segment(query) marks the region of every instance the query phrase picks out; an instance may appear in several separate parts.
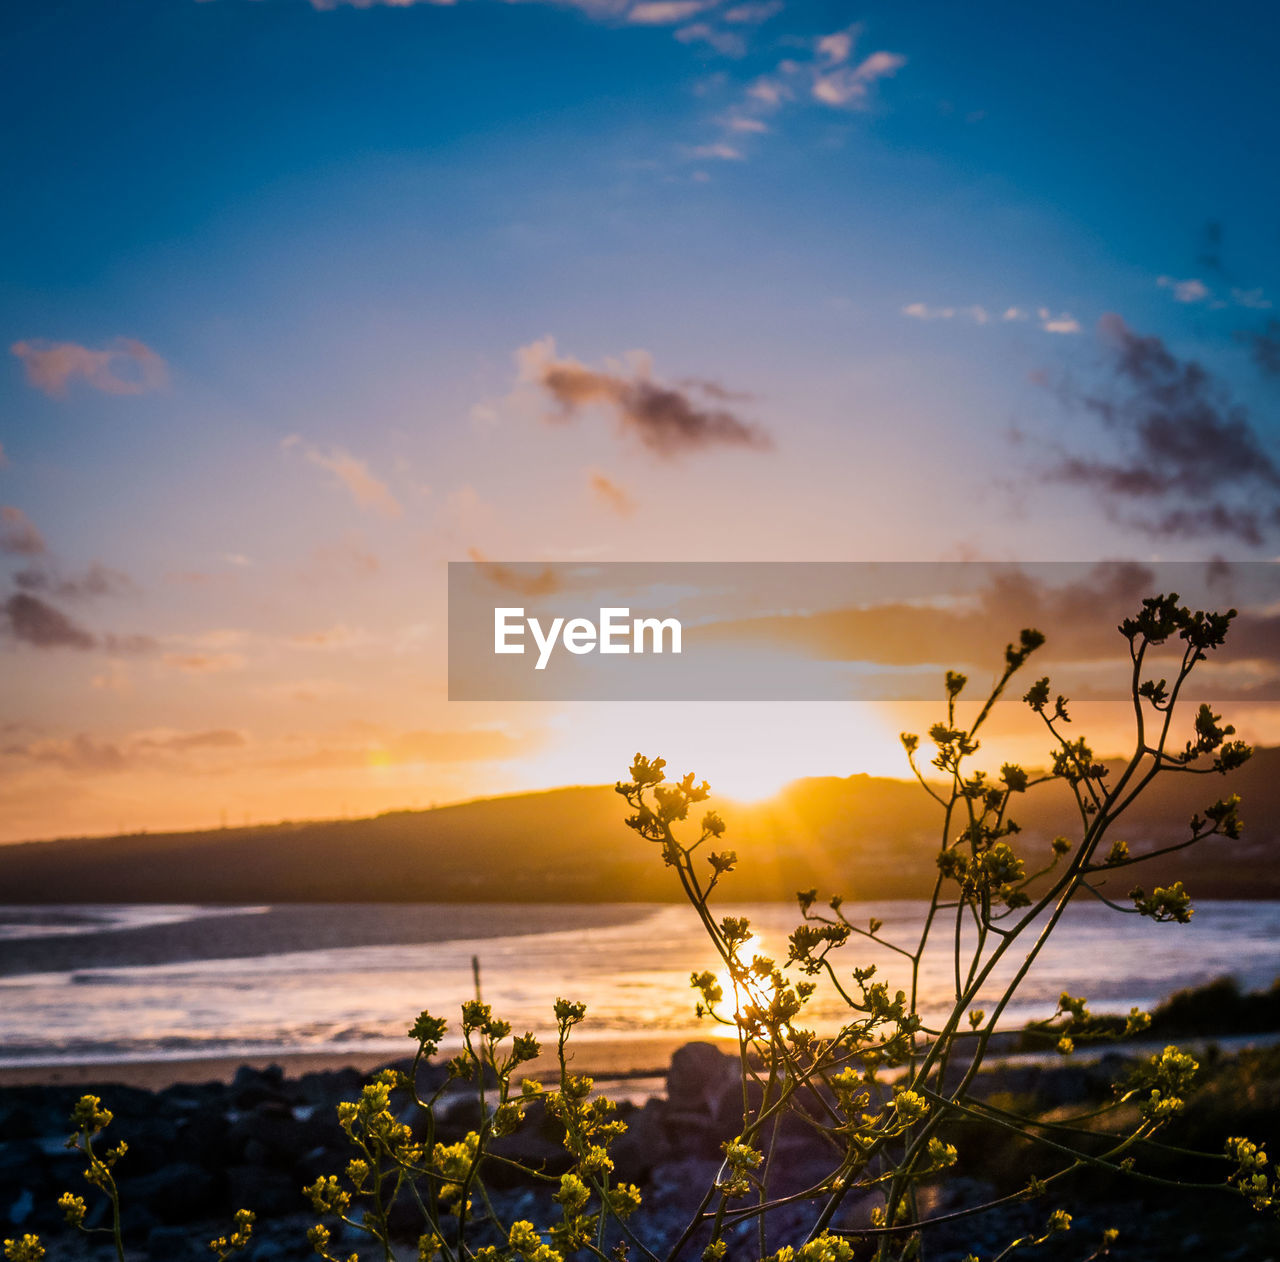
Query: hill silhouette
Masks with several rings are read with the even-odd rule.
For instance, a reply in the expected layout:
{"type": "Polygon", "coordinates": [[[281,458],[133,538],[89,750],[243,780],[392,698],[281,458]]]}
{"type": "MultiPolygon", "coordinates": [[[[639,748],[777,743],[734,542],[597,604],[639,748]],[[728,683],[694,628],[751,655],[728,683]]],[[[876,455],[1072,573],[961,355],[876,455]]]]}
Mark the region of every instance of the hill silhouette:
{"type": "MultiPolygon", "coordinates": [[[[613,902],[678,900],[679,894],[655,848],[624,827],[625,804],[610,786],[589,786],[497,797],[422,811],[398,811],[364,819],[21,843],[0,847],[0,903],[137,902],[613,902]]],[[[725,842],[739,852],[741,864],[724,888],[726,899],[788,898],[804,887],[856,899],[926,896],[932,885],[940,815],[939,807],[914,782],[858,775],[798,780],[769,802],[750,806],[713,800],[730,827],[725,842]]],[[[1165,776],[1112,833],[1137,850],[1184,839],[1190,815],[1229,791],[1242,796],[1246,835],[1236,842],[1215,839],[1144,869],[1118,872],[1107,892],[1120,898],[1136,880],[1148,886],[1183,878],[1196,898],[1280,898],[1280,749],[1264,749],[1230,778],[1165,776]]],[[[1023,847],[1047,847],[1054,834],[1070,831],[1074,810],[1064,786],[1050,784],[1014,802],[1023,847]]]]}

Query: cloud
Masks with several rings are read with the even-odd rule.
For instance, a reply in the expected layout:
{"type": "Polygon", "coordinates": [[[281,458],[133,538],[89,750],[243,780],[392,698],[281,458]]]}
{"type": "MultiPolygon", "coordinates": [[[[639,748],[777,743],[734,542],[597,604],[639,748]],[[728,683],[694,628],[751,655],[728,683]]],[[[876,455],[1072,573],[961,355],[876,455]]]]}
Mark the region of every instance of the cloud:
{"type": "Polygon", "coordinates": [[[1060,452],[1045,473],[1050,479],[1087,487],[1100,496],[1110,512],[1152,534],[1171,538],[1208,534],[1227,535],[1249,545],[1260,545],[1266,532],[1280,525],[1280,467],[1264,446],[1247,413],[1197,362],[1178,359],[1158,337],[1137,335],[1117,314],[1100,319],[1098,331],[1113,368],[1113,380],[1103,394],[1070,389],[1063,392],[1065,402],[1098,418],[1119,447],[1113,457],[1060,452]]]}
{"type": "Polygon", "coordinates": [[[1054,334],[1077,334],[1083,331],[1078,321],[1068,313],[1054,315],[1046,308],[1040,308],[1037,313],[1039,318],[1041,330],[1054,334]]]}
{"type": "Polygon", "coordinates": [[[631,8],[627,15],[627,21],[634,24],[653,25],[666,25],[684,22],[702,12],[712,5],[707,0],[644,0],[631,8]]]}
{"type": "Polygon", "coordinates": [[[747,50],[746,42],[741,34],[735,31],[725,31],[705,22],[700,22],[682,28],[675,32],[675,37],[679,42],[687,44],[699,42],[704,43],[725,57],[743,57],[747,50]]]}
{"type": "Polygon", "coordinates": [[[286,451],[299,449],[308,461],[333,473],[360,507],[373,511],[389,519],[399,518],[402,514],[402,507],[386,483],[372,473],[367,463],[340,447],[334,446],[324,449],[305,442],[300,435],[293,434],[281,441],[281,448],[286,451]]]}
{"type": "Polygon", "coordinates": [[[4,751],[7,755],[23,757],[33,762],[54,764],[70,772],[81,774],[97,774],[121,772],[128,768],[130,761],[123,750],[114,743],[96,741],[83,733],[70,738],[40,740],[24,746],[10,747],[4,751]]]}
{"type": "Polygon", "coordinates": [[[310,771],[355,770],[402,765],[507,761],[529,753],[541,738],[538,733],[515,734],[495,728],[465,728],[452,730],[425,730],[397,733],[374,732],[357,743],[319,745],[305,752],[284,758],[271,765],[274,770],[310,771]]]}
{"type": "Polygon", "coordinates": [[[1273,319],[1261,330],[1242,331],[1236,335],[1242,341],[1249,346],[1255,366],[1267,377],[1280,377],[1280,320],[1273,319]]]}
{"type": "Polygon", "coordinates": [[[860,33],[860,28],[856,26],[843,31],[822,36],[817,40],[816,49],[819,59],[829,64],[838,64],[846,62],[852,54],[855,36],[860,33]]]}
{"type": "MultiPolygon", "coordinates": [[[[1176,302],[1184,304],[1207,303],[1210,309],[1220,310],[1230,305],[1226,299],[1215,297],[1212,290],[1199,278],[1180,279],[1167,275],[1162,275],[1157,278],[1157,286],[1170,290],[1176,302]]],[[[1268,310],[1273,306],[1261,287],[1249,289],[1234,286],[1230,290],[1230,303],[1243,308],[1255,310],[1268,310]]]]}
{"type": "Polygon", "coordinates": [[[619,515],[624,516],[632,514],[636,507],[635,501],[625,489],[600,471],[592,470],[589,476],[589,484],[595,500],[619,515]]]}
{"type": "Polygon", "coordinates": [[[226,672],[241,669],[245,663],[244,656],[232,653],[165,653],[163,660],[164,664],[173,669],[190,674],[205,674],[226,672]]]}
{"type": "Polygon", "coordinates": [[[0,506],[0,552],[14,555],[31,557],[43,555],[47,549],[42,535],[22,510],[14,506],[0,506]]]}
{"type": "Polygon", "coordinates": [[[1162,275],[1157,278],[1157,285],[1172,291],[1175,301],[1186,304],[1198,303],[1210,297],[1211,291],[1201,280],[1193,278],[1182,280],[1166,275],[1162,275]]]}
{"type": "Polygon", "coordinates": [[[53,398],[65,397],[72,382],[81,381],[96,390],[111,395],[139,395],[164,388],[168,383],[168,368],[162,357],[139,340],[118,337],[106,349],[94,350],[72,342],[54,342],[37,339],[15,342],[10,349],[23,363],[28,383],[53,398]]]}
{"type": "Polygon", "coordinates": [[[782,0],[763,0],[763,2],[753,2],[737,5],[725,10],[720,16],[723,21],[733,24],[760,24],[781,12],[785,6],[782,0]]]}
{"type": "Polygon", "coordinates": [[[548,337],[519,349],[517,356],[521,381],[539,386],[558,405],[551,419],[569,421],[590,407],[600,407],[614,413],[624,434],[632,435],[653,452],[669,458],[716,446],[766,449],[773,445],[765,430],[724,407],[720,388],[711,383],[693,382],[679,387],[663,385],[652,380],[649,355],[634,351],[625,364],[610,360],[603,371],[591,369],[573,359],[557,357],[554,338],[548,337]],[[698,394],[708,397],[711,403],[703,403],[698,394]]]}
{"type": "Polygon", "coordinates": [[[730,620],[717,624],[715,634],[729,641],[766,642],[776,647],[794,648],[818,659],[872,662],[888,666],[931,666],[938,661],[938,646],[946,644],[949,661],[985,663],[992,651],[992,627],[1035,626],[1052,633],[1051,647],[1058,660],[1114,662],[1119,641],[1115,626],[1151,594],[1156,577],[1150,568],[1132,562],[1102,562],[1057,584],[1054,568],[997,566],[986,585],[969,598],[951,603],[903,601],[888,592],[879,600],[869,588],[858,607],[730,620]]]}
{"type": "Polygon", "coordinates": [[[761,76],[747,90],[747,99],[772,110],[782,105],[784,101],[791,99],[793,94],[785,83],[767,76],[761,76]]]}
{"type": "Polygon", "coordinates": [[[1265,297],[1264,291],[1260,288],[1245,290],[1238,288],[1232,288],[1231,295],[1233,300],[1238,306],[1256,310],[1268,310],[1272,308],[1272,302],[1265,297]]]}
{"type": "Polygon", "coordinates": [[[344,7],[367,9],[381,6],[399,8],[406,8],[418,3],[422,3],[438,7],[451,7],[457,0],[310,0],[311,7],[317,11],[328,12],[344,7]]]}
{"type": "Polygon", "coordinates": [[[3,625],[14,640],[39,648],[70,648],[89,651],[97,646],[97,638],[59,610],[38,597],[25,592],[16,592],[9,596],[0,610],[3,615],[3,625]]]}
{"type": "Polygon", "coordinates": [[[345,624],[339,624],[326,628],[308,632],[298,633],[288,637],[286,642],[289,646],[307,650],[328,651],[340,651],[367,646],[375,642],[375,638],[368,632],[362,629],[350,627],[345,624]]]}
{"type": "Polygon", "coordinates": [[[248,744],[247,739],[241,732],[228,729],[215,729],[202,731],[161,736],[143,736],[136,741],[137,747],[179,751],[183,752],[195,749],[220,749],[239,748],[248,744]]]}
{"type": "MultiPolygon", "coordinates": [[[[871,103],[873,90],[878,82],[893,76],[908,63],[903,54],[880,49],[856,61],[853,55],[862,30],[856,25],[820,36],[807,44],[807,53],[789,55],[777,62],[773,71],[757,76],[718,121],[725,135],[719,147],[714,143],[687,149],[690,157],[746,157],[733,141],[751,133],[762,134],[773,130],[765,121],[789,104],[811,101],[825,107],[847,110],[867,108],[871,103]],[[733,151],[717,153],[717,148],[733,151]]],[[[711,28],[710,19],[677,32],[677,38],[705,40],[731,56],[746,50],[725,41],[723,27],[711,28]]],[[[764,20],[782,7],[768,4],[744,4],[717,14],[717,20],[727,23],[764,20]]]]}
{"type": "MultiPolygon", "coordinates": [[[[965,306],[934,306],[921,302],[912,302],[901,309],[903,315],[917,320],[924,321],[963,319],[979,325],[991,323],[993,317],[986,307],[976,304],[965,306]]],[[[1077,320],[1068,313],[1054,315],[1048,307],[1038,307],[1035,312],[1037,323],[1043,331],[1056,334],[1075,334],[1082,330],[1077,320]]],[[[1032,318],[1029,310],[1014,305],[1004,310],[1000,317],[1001,322],[1023,322],[1032,318]]]]}
{"type": "Polygon", "coordinates": [[[305,571],[308,578],[316,578],[326,582],[338,579],[361,579],[370,578],[380,573],[382,568],[380,560],[358,532],[337,542],[318,546],[311,552],[305,571]]]}
{"type": "MultiPolygon", "coordinates": [[[[744,155],[741,150],[725,142],[717,142],[694,147],[690,151],[691,156],[698,158],[706,158],[730,161],[740,161],[744,159],[744,155]]],[[[741,124],[735,129],[742,130],[741,124]]]]}
{"type": "Polygon", "coordinates": [[[479,550],[473,548],[468,550],[469,557],[480,569],[487,581],[503,590],[530,597],[550,595],[560,591],[562,586],[561,580],[552,567],[547,566],[535,573],[529,573],[498,562],[489,561],[479,550]]]}
{"type": "Polygon", "coordinates": [[[903,55],[880,51],[870,55],[856,66],[840,65],[815,75],[811,88],[814,99],[833,107],[864,106],[868,99],[871,87],[881,79],[895,75],[908,60],[903,55]]]}
{"type": "Polygon", "coordinates": [[[24,591],[43,592],[72,600],[102,597],[135,595],[139,587],[126,573],[95,561],[82,574],[60,577],[48,569],[33,567],[21,571],[14,575],[14,584],[24,591]]]}
{"type": "Polygon", "coordinates": [[[132,681],[128,668],[124,662],[113,659],[107,663],[106,668],[91,677],[91,686],[96,690],[114,693],[121,696],[129,695],[132,691],[132,681]]]}
{"type": "Polygon", "coordinates": [[[41,739],[22,745],[11,745],[0,751],[7,756],[20,758],[37,763],[54,765],[74,774],[96,775],[121,773],[145,764],[173,766],[173,755],[185,755],[197,751],[215,751],[237,749],[247,745],[247,740],[241,733],[225,729],[185,733],[138,734],[118,740],[97,739],[85,733],[67,737],[41,739]]]}

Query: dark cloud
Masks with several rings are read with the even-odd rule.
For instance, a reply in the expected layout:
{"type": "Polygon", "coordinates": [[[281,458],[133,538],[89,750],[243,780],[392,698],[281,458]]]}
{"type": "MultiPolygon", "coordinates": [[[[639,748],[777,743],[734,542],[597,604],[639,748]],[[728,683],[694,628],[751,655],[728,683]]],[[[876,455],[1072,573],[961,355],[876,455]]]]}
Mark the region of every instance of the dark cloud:
{"type": "Polygon", "coordinates": [[[759,426],[722,405],[738,397],[716,383],[696,379],[666,387],[649,376],[647,361],[640,357],[628,368],[612,366],[606,371],[593,370],[571,359],[555,357],[554,346],[549,340],[524,349],[520,355],[523,376],[539,385],[557,404],[557,419],[571,419],[588,407],[601,406],[615,413],[624,432],[636,436],[647,448],[663,456],[673,457],[716,446],[768,449],[773,445],[769,435],[759,426]]]}
{"type": "Polygon", "coordinates": [[[11,593],[0,607],[0,632],[6,632],[16,642],[43,649],[69,648],[84,651],[101,649],[113,654],[136,654],[152,652],[159,646],[154,637],[138,634],[107,634],[98,636],[83,627],[59,608],[26,589],[11,593]]]}
{"type": "Polygon", "coordinates": [[[1197,261],[1201,266],[1217,272],[1223,272],[1222,248],[1224,235],[1222,224],[1217,221],[1211,220],[1206,222],[1202,228],[1200,246],[1197,261]]]}
{"type": "Polygon", "coordinates": [[[1250,349],[1251,356],[1256,367],[1266,376],[1275,378],[1280,376],[1280,320],[1272,319],[1260,330],[1241,330],[1236,336],[1250,349]]]}
{"type": "Polygon", "coordinates": [[[46,546],[43,537],[23,511],[15,506],[0,506],[0,551],[12,555],[33,557],[45,554],[46,546]]]}
{"type": "Polygon", "coordinates": [[[868,662],[897,667],[986,663],[991,658],[994,628],[1011,638],[1023,627],[1037,627],[1050,634],[1053,653],[1059,660],[1112,662],[1117,658],[1117,625],[1155,591],[1159,578],[1148,566],[1129,562],[1100,562],[1070,581],[1054,583],[1048,577],[1015,567],[998,566],[975,598],[951,603],[908,603],[889,598],[879,602],[868,599],[857,607],[822,612],[740,620],[719,624],[718,634],[735,641],[761,641],[795,648],[818,659],[868,662]]]}
{"type": "Polygon", "coordinates": [[[1137,335],[1118,315],[1107,315],[1099,323],[1099,332],[1115,372],[1106,391],[1095,393],[1068,387],[1062,394],[1068,403],[1100,419],[1119,449],[1110,455],[1060,452],[1044,473],[1051,479],[1094,489],[1113,515],[1152,534],[1171,538],[1208,534],[1227,535],[1247,544],[1260,545],[1266,533],[1280,525],[1280,468],[1260,440],[1246,410],[1196,362],[1177,358],[1158,337],[1137,335]]]}
{"type": "Polygon", "coordinates": [[[562,585],[559,577],[549,565],[535,571],[529,571],[489,560],[477,549],[469,549],[469,557],[480,569],[486,580],[495,586],[519,595],[531,597],[551,595],[561,590],[562,585]]]}
{"type": "Polygon", "coordinates": [[[36,596],[21,591],[11,594],[3,606],[3,616],[9,632],[15,640],[40,648],[71,648],[81,650],[94,649],[98,644],[97,638],[58,609],[36,596]]]}
{"type": "Polygon", "coordinates": [[[1240,608],[1225,644],[1199,670],[1198,696],[1256,701],[1280,699],[1280,576],[1270,563],[1253,562],[1236,565],[1215,561],[1150,566],[1128,562],[1102,562],[1084,569],[1072,566],[993,566],[984,587],[963,599],[941,599],[949,586],[944,572],[935,602],[901,601],[888,590],[878,601],[865,589],[856,607],[755,618],[727,618],[698,634],[734,647],[768,648],[816,660],[868,663],[900,672],[905,680],[913,668],[929,674],[951,666],[985,672],[993,663],[994,634],[1011,640],[1022,627],[1038,627],[1048,638],[1033,667],[1078,698],[1128,696],[1128,654],[1116,627],[1140,608],[1142,600],[1160,591],[1179,590],[1192,607],[1240,608]]]}

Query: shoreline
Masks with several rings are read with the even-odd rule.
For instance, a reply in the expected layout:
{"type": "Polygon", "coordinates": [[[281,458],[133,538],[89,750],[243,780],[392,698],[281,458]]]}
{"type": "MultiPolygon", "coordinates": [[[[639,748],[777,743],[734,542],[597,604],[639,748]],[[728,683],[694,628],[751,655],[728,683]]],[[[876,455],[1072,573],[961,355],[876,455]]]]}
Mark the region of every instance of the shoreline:
{"type": "MultiPolygon", "coordinates": [[[[79,1062],[0,1066],[0,1089],[21,1086],[129,1086],[156,1092],[180,1084],[229,1083],[243,1066],[260,1070],[276,1064],[289,1079],[309,1073],[353,1069],[364,1075],[401,1059],[387,1052],[337,1052],[327,1051],[250,1055],[225,1055],[111,1062],[79,1062]]],[[[584,1040],[571,1048],[573,1071],[608,1080],[666,1076],[674,1050],[690,1042],[705,1041],[720,1044],[726,1040],[700,1039],[687,1035],[584,1040]]],[[[544,1078],[558,1071],[553,1048],[522,1069],[524,1077],[544,1078]]]]}

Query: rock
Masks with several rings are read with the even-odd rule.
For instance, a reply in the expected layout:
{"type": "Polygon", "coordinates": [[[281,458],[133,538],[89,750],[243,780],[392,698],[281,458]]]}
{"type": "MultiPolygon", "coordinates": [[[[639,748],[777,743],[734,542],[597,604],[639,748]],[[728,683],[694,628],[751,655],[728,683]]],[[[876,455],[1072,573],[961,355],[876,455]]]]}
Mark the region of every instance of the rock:
{"type": "Polygon", "coordinates": [[[313,1145],[301,1143],[301,1127],[288,1104],[283,1099],[264,1099],[232,1123],[228,1131],[227,1138],[232,1150],[243,1164],[252,1165],[280,1164],[287,1167],[291,1165],[299,1152],[313,1145]]]}
{"type": "Polygon", "coordinates": [[[266,1100],[281,1100],[284,1094],[284,1074],[280,1065],[271,1065],[261,1071],[248,1066],[241,1066],[236,1072],[230,1088],[231,1103],[238,1109],[248,1109],[266,1100]]]}
{"type": "Polygon", "coordinates": [[[270,1220],[303,1210],[307,1203],[302,1193],[301,1186],[291,1174],[260,1167],[241,1165],[226,1169],[228,1211],[233,1212],[242,1208],[250,1210],[260,1219],[270,1220]]]}
{"type": "Polygon", "coordinates": [[[654,1170],[646,1203],[655,1211],[662,1212],[674,1210],[683,1218],[694,1211],[715,1179],[721,1163],[711,1158],[682,1158],[662,1165],[654,1170]]]}
{"type": "Polygon", "coordinates": [[[195,1256],[195,1247],[188,1231],[184,1228],[173,1226],[159,1226],[152,1229],[147,1238],[147,1255],[151,1262],[175,1262],[195,1256]]]}
{"type": "Polygon", "coordinates": [[[281,1241],[271,1238],[262,1238],[252,1242],[246,1256],[246,1262],[281,1262],[293,1255],[281,1241]]]}
{"type": "MultiPolygon", "coordinates": [[[[537,1099],[526,1108],[524,1120],[514,1133],[492,1141],[489,1150],[496,1155],[550,1175],[563,1174],[572,1163],[571,1155],[563,1144],[564,1130],[557,1120],[547,1114],[542,1099],[537,1099]]],[[[521,1172],[501,1163],[492,1163],[485,1166],[485,1182],[493,1187],[508,1188],[522,1185],[529,1180],[521,1172]]]]}
{"type": "Polygon", "coordinates": [[[715,1045],[708,1042],[692,1042],[677,1049],[673,1055],[667,1078],[667,1096],[672,1108],[684,1112],[702,1112],[712,1113],[726,1086],[737,1079],[740,1064],[735,1057],[728,1056],[715,1045]]]}
{"type": "Polygon", "coordinates": [[[641,1108],[633,1111],[626,1119],[628,1130],[615,1141],[611,1149],[616,1177],[620,1180],[639,1184],[647,1182],[654,1167],[671,1158],[675,1154],[668,1136],[665,1122],[666,1106],[663,1101],[651,1099],[641,1108]]]}
{"type": "Polygon", "coordinates": [[[190,1162],[175,1162],[142,1177],[129,1177],[122,1161],[119,1171],[122,1201],[127,1206],[135,1203],[143,1205],[163,1224],[183,1223],[215,1211],[219,1206],[215,1178],[202,1168],[190,1162]]]}
{"type": "Polygon", "coordinates": [[[16,1228],[24,1225],[31,1216],[35,1205],[34,1196],[30,1188],[24,1187],[8,1207],[7,1216],[8,1223],[16,1228]]]}

